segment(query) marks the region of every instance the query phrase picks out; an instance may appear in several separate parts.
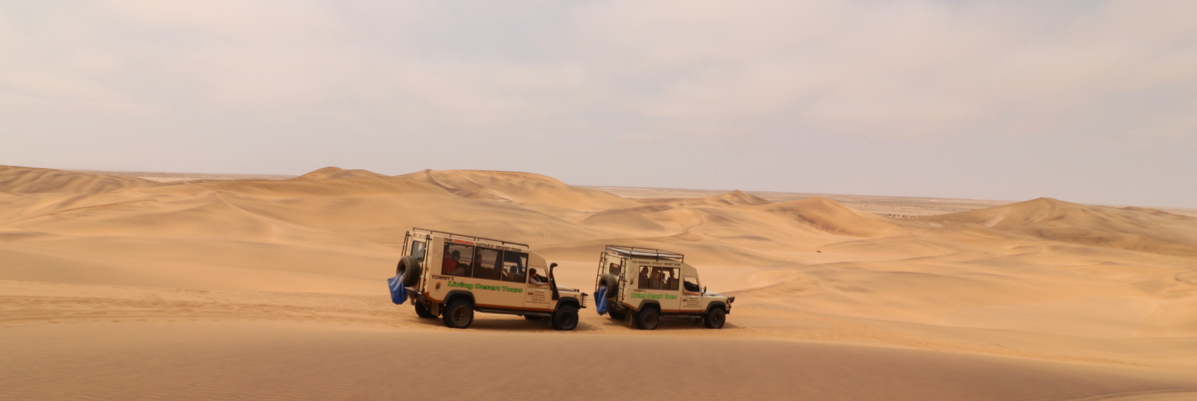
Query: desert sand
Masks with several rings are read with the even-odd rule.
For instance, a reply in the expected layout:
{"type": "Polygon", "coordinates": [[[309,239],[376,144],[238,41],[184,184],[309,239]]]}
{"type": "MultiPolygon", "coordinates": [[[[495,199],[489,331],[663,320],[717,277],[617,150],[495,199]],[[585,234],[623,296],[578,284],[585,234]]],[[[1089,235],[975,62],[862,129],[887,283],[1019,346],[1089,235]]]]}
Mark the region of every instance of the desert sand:
{"type": "Polygon", "coordinates": [[[696,197],[694,191],[574,187],[536,174],[486,171],[425,171],[396,176],[330,167],[296,177],[153,177],[0,166],[0,399],[592,399],[1079,400],[1197,400],[1197,218],[1158,209],[1086,205],[1044,198],[1019,202],[870,197],[853,198],[732,192],[696,197]],[[724,330],[712,330],[681,321],[667,321],[656,331],[638,331],[584,308],[578,330],[564,333],[517,317],[479,314],[470,330],[453,330],[415,316],[410,305],[391,305],[383,280],[393,275],[405,229],[423,227],[523,242],[559,266],[556,276],[562,285],[592,290],[597,256],[605,243],[655,247],[684,253],[710,289],[738,297],[724,330]]]}

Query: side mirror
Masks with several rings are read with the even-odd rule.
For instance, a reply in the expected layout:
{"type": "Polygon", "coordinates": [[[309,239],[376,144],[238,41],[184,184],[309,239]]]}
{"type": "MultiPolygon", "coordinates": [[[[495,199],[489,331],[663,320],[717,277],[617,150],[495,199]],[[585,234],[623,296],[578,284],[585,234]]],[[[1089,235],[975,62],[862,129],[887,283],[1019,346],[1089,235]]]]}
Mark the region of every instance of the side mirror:
{"type": "Polygon", "coordinates": [[[702,292],[704,295],[707,291],[707,287],[705,286],[703,286],[702,291],[702,292]]]}
{"type": "Polygon", "coordinates": [[[558,265],[559,264],[555,263],[555,262],[550,264],[550,269],[553,268],[557,267],[558,265]]]}

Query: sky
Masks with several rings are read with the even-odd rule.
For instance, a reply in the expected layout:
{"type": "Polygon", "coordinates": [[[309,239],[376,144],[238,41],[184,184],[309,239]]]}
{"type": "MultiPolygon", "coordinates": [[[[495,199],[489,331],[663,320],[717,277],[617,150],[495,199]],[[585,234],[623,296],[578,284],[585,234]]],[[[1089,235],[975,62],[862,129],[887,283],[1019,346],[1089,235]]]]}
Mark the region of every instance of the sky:
{"type": "Polygon", "coordinates": [[[330,165],[398,175],[425,169],[476,169],[533,172],[571,184],[1018,200],[1046,197],[1081,203],[1197,208],[1197,0],[984,1],[502,1],[20,1],[0,0],[0,165],[97,170],[269,174],[300,174],[330,165]]]}

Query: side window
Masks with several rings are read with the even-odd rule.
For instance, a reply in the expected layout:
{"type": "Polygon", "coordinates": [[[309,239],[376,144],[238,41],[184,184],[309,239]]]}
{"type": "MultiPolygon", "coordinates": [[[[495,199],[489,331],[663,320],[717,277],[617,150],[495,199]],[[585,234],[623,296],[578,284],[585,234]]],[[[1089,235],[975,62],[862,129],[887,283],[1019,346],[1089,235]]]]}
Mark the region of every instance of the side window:
{"type": "Polygon", "coordinates": [[[426,244],[421,241],[413,241],[411,249],[411,255],[423,264],[426,252],[426,244]]]}
{"type": "Polygon", "coordinates": [[[500,271],[498,267],[501,261],[501,252],[497,250],[479,247],[477,250],[477,254],[474,260],[473,271],[473,277],[485,279],[496,280],[500,279],[500,271]]]}
{"type": "Polygon", "coordinates": [[[643,267],[639,279],[639,288],[643,289],[658,290],[677,290],[680,286],[680,280],[677,274],[678,269],[665,267],[643,267]]]}
{"type": "Polygon", "coordinates": [[[622,270],[621,264],[613,262],[609,264],[608,273],[616,277],[620,277],[622,270]]]}
{"type": "Polygon", "coordinates": [[[446,243],[442,263],[442,274],[447,275],[465,277],[470,277],[474,252],[474,246],[450,243],[446,243]]]}
{"type": "Polygon", "coordinates": [[[680,287],[680,283],[681,279],[677,268],[661,268],[661,289],[664,290],[677,291],[680,287]]]}
{"type": "Polygon", "coordinates": [[[700,293],[700,287],[697,278],[693,277],[685,277],[683,285],[684,289],[687,293],[696,293],[694,294],[700,293]]]}
{"type": "Polygon", "coordinates": [[[512,282],[525,283],[527,279],[527,261],[528,257],[526,253],[507,251],[503,253],[503,260],[501,278],[502,281],[508,281],[512,282]]]}

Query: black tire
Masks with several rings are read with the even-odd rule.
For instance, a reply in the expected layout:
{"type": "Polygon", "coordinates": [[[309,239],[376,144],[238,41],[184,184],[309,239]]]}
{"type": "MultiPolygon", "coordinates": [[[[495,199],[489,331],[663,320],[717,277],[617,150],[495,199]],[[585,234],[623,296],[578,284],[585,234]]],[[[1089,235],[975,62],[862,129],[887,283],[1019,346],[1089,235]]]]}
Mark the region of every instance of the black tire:
{"type": "Polygon", "coordinates": [[[605,295],[606,298],[611,299],[617,299],[618,294],[619,290],[618,283],[618,278],[613,275],[609,274],[602,275],[602,280],[600,286],[606,286],[608,291],[605,295]]]}
{"type": "Polygon", "coordinates": [[[429,308],[427,304],[420,302],[413,302],[417,316],[421,318],[425,318],[428,319],[437,317],[437,315],[433,314],[429,308]]]}
{"type": "Polygon", "coordinates": [[[446,327],[464,329],[469,327],[472,323],[474,312],[473,307],[469,301],[459,299],[448,304],[443,314],[443,321],[446,327]]]}
{"type": "Polygon", "coordinates": [[[723,327],[726,319],[726,314],[723,308],[715,307],[708,311],[703,320],[706,328],[719,329],[723,327]]]}
{"type": "Polygon", "coordinates": [[[552,325],[554,329],[564,331],[573,330],[578,325],[578,319],[577,308],[571,305],[562,305],[553,313],[552,320],[552,325]]]}
{"type": "Polygon", "coordinates": [[[643,330],[653,330],[657,328],[660,317],[660,313],[658,308],[654,306],[643,307],[636,315],[635,320],[636,327],[643,330]]]}
{"type": "Polygon", "coordinates": [[[608,312],[609,317],[616,320],[623,320],[625,317],[626,311],[621,312],[609,307],[608,312]]]}
{"type": "Polygon", "coordinates": [[[403,279],[403,285],[407,287],[411,287],[417,284],[421,274],[422,268],[418,260],[414,257],[410,255],[401,257],[397,267],[397,274],[402,274],[407,273],[403,279]]]}

